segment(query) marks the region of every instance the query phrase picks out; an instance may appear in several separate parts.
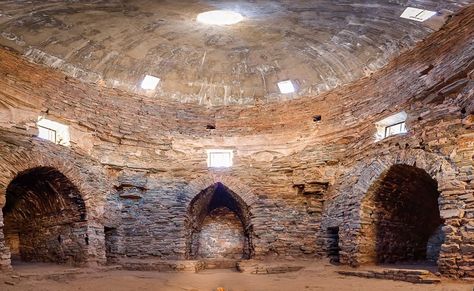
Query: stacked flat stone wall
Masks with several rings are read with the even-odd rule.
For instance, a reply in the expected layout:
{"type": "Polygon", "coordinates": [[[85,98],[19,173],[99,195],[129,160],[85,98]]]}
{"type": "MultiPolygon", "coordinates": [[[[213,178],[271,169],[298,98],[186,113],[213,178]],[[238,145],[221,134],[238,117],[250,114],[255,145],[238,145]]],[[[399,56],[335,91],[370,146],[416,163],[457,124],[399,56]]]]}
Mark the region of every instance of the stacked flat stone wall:
{"type": "Polygon", "coordinates": [[[242,223],[237,216],[237,215],[227,208],[220,207],[212,211],[204,220],[200,231],[195,239],[199,242],[198,249],[198,257],[201,258],[217,259],[221,258],[228,259],[240,259],[244,258],[244,251],[247,240],[242,223]]]}
{"type": "MultiPolygon", "coordinates": [[[[85,84],[26,61],[6,50],[0,50],[0,99],[0,126],[11,132],[2,137],[0,165],[0,195],[17,172],[32,164],[36,154],[62,166],[56,167],[74,182],[84,196],[88,213],[89,258],[105,259],[105,227],[118,229],[113,253],[117,257],[179,259],[187,257],[187,210],[194,197],[215,183],[222,183],[242,199],[249,208],[250,239],[253,257],[318,257],[326,254],[327,228],[339,227],[340,262],[357,265],[368,261],[361,239],[364,210],[361,206],[370,188],[390,166],[403,164],[421,169],[438,183],[439,207],[445,236],[438,262],[441,272],[451,276],[473,277],[474,181],[474,155],[473,52],[472,43],[474,7],[468,7],[455,17],[442,29],[371,76],[319,96],[264,106],[210,108],[129,94],[116,90],[85,84]],[[66,149],[33,139],[38,114],[70,124],[73,148],[66,149]],[[408,112],[408,133],[375,142],[375,122],[401,110],[408,112]],[[233,149],[235,154],[234,167],[224,170],[207,169],[205,150],[216,147],[233,149]],[[313,121],[313,115],[322,115],[322,121],[313,121]],[[208,124],[216,125],[216,129],[207,129],[208,124]]],[[[5,241],[0,236],[0,249],[5,241]]]]}
{"type": "Polygon", "coordinates": [[[108,181],[105,177],[101,166],[86,157],[71,150],[18,132],[1,130],[0,139],[0,202],[3,214],[0,219],[0,244],[1,268],[10,267],[10,249],[3,239],[4,233],[8,236],[18,235],[19,243],[19,254],[23,260],[78,264],[105,262],[104,235],[97,232],[97,225],[103,225],[103,210],[108,189],[108,181]],[[83,202],[83,204],[69,203],[69,199],[83,202]],[[21,200],[22,195],[29,195],[26,200],[21,200]],[[41,174],[30,175],[35,171],[41,174]]]}
{"type": "Polygon", "coordinates": [[[413,167],[402,165],[395,165],[385,172],[369,190],[361,205],[362,212],[361,216],[362,226],[359,244],[369,246],[373,245],[373,249],[367,250],[368,253],[374,252],[373,262],[380,263],[388,263],[413,262],[427,260],[427,251],[428,247],[435,249],[434,242],[430,244],[429,239],[443,223],[440,217],[438,202],[439,195],[436,182],[424,171],[413,167]]]}

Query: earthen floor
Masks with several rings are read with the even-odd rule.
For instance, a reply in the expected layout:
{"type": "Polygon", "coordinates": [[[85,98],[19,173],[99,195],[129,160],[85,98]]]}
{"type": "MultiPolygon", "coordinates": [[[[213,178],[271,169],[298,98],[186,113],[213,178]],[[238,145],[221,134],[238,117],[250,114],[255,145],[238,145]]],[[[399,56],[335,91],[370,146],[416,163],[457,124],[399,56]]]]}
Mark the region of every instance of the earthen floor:
{"type": "Polygon", "coordinates": [[[0,274],[0,290],[11,291],[16,290],[53,291],[66,290],[70,291],[81,290],[93,291],[108,290],[120,291],[131,290],[186,291],[211,291],[221,287],[228,291],[269,291],[274,290],[283,291],[304,290],[331,291],[335,290],[360,291],[380,290],[387,291],[405,290],[412,291],[424,290],[453,291],[474,291],[474,283],[444,279],[438,284],[431,284],[427,285],[378,279],[369,279],[339,275],[336,271],[342,269],[322,262],[304,263],[306,267],[299,271],[291,273],[267,275],[259,275],[245,274],[229,270],[209,270],[198,273],[168,273],[112,270],[78,269],[40,264],[18,264],[12,274],[0,274]]]}

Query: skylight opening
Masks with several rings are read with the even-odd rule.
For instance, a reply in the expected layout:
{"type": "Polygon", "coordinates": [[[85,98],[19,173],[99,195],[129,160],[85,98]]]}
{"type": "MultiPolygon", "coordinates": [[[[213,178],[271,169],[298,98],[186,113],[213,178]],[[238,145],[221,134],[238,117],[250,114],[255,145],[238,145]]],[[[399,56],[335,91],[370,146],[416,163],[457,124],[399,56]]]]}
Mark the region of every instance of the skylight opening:
{"type": "Polygon", "coordinates": [[[285,80],[287,81],[282,81],[278,83],[278,87],[281,93],[284,94],[288,94],[296,92],[296,89],[294,83],[290,80],[285,80]]]}
{"type": "Polygon", "coordinates": [[[236,24],[240,22],[244,19],[242,15],[239,13],[231,11],[223,10],[213,10],[215,11],[211,11],[200,13],[197,17],[197,21],[204,24],[217,25],[229,25],[236,24]]]}
{"type": "Polygon", "coordinates": [[[160,79],[156,77],[150,75],[146,75],[141,84],[141,88],[147,90],[155,90],[158,85],[160,81],[160,79]]]}
{"type": "Polygon", "coordinates": [[[217,150],[207,150],[207,164],[209,168],[227,168],[232,167],[233,163],[233,151],[231,150],[215,149],[217,150]]]}
{"type": "Polygon", "coordinates": [[[65,146],[70,146],[70,135],[68,126],[39,116],[37,124],[38,132],[38,137],[52,142],[58,144],[65,146]]]}
{"type": "Polygon", "coordinates": [[[438,13],[435,13],[437,12],[417,8],[409,7],[405,9],[405,10],[400,17],[403,18],[417,21],[421,22],[425,21],[438,13]]]}

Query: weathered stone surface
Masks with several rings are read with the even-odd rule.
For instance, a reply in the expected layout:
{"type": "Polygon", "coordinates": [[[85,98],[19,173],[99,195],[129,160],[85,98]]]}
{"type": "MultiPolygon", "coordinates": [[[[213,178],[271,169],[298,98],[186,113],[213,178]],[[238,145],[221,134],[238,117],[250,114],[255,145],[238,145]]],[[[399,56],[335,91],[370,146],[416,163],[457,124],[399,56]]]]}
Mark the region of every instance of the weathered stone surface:
{"type": "MultiPolygon", "coordinates": [[[[206,105],[259,104],[318,94],[371,74],[405,49],[414,45],[440,26],[448,16],[470,2],[466,0],[437,1],[433,0],[414,1],[411,5],[429,8],[439,14],[429,21],[419,23],[399,18],[406,4],[390,1],[380,1],[376,3],[353,3],[341,0],[321,0],[315,4],[309,1],[264,1],[239,3],[237,7],[228,3],[217,3],[210,1],[153,2],[138,0],[126,4],[117,0],[104,0],[83,3],[79,1],[65,3],[44,0],[40,3],[21,4],[14,2],[3,2],[1,6],[0,31],[0,44],[11,46],[20,51],[31,61],[55,68],[83,81],[126,90],[135,93],[206,105]],[[242,23],[223,29],[195,22],[197,14],[210,9],[236,9],[246,17],[242,23]],[[158,91],[148,91],[138,86],[146,74],[156,75],[162,79],[158,91]],[[279,94],[277,82],[290,76],[299,88],[298,94],[279,94]],[[88,25],[82,25],[85,18],[88,25]]],[[[425,65],[415,69],[417,75],[428,74],[430,66],[425,65]]],[[[179,118],[188,118],[185,112],[179,118]]]]}
{"type": "Polygon", "coordinates": [[[244,247],[246,238],[244,232],[243,226],[236,214],[227,208],[220,207],[214,210],[204,219],[199,236],[199,246],[198,257],[205,258],[230,258],[241,259],[244,255],[244,247]]]}
{"type": "Polygon", "coordinates": [[[440,279],[436,277],[428,271],[424,270],[398,269],[385,269],[383,270],[378,270],[356,271],[338,271],[338,273],[343,275],[360,277],[367,278],[384,279],[389,280],[400,281],[404,281],[413,283],[418,284],[430,284],[439,283],[440,279]]]}
{"type": "Polygon", "coordinates": [[[276,274],[292,272],[298,271],[304,268],[304,266],[300,266],[296,264],[287,263],[269,262],[262,262],[251,260],[246,260],[244,261],[239,261],[237,264],[237,270],[243,273],[256,274],[263,275],[272,274],[276,274]]]}
{"type": "MultiPolygon", "coordinates": [[[[87,217],[86,230],[89,244],[85,249],[85,261],[104,263],[107,257],[111,262],[126,258],[169,260],[185,259],[191,252],[193,223],[203,221],[210,212],[206,203],[192,216],[193,200],[207,189],[220,183],[231,190],[233,199],[240,206],[235,208],[248,238],[250,258],[311,258],[326,255],[328,250],[335,248],[334,240],[328,240],[327,229],[337,227],[340,263],[358,265],[368,261],[373,255],[369,250],[373,241],[364,240],[362,233],[372,221],[366,219],[383,207],[364,202],[371,187],[382,183],[385,174],[393,167],[404,165],[422,172],[437,183],[438,209],[442,214],[445,239],[437,264],[444,275],[455,277],[472,277],[471,237],[474,215],[473,184],[474,162],[474,140],[471,105],[474,98],[472,37],[474,8],[469,6],[442,28],[371,76],[323,94],[265,106],[206,108],[193,104],[184,104],[165,98],[151,98],[80,82],[49,69],[30,63],[11,51],[0,49],[0,205],[5,205],[8,186],[19,173],[40,166],[52,167],[66,176],[77,188],[84,201],[87,217]],[[35,124],[39,114],[69,124],[71,132],[71,148],[64,148],[36,138],[35,124]],[[409,133],[374,142],[375,122],[402,109],[407,112],[409,133]],[[207,168],[205,150],[217,147],[234,149],[234,165],[231,169],[217,170],[207,168]],[[312,117],[317,113],[323,119],[315,124],[312,117]],[[214,124],[216,129],[207,129],[207,124],[214,124]]],[[[1,231],[0,236],[0,266],[10,266],[10,252],[1,231]]],[[[400,194],[395,186],[386,187],[385,197],[390,198],[391,189],[400,194]]],[[[414,193],[405,186],[404,194],[414,193]]],[[[149,268],[161,269],[160,263],[149,268]]],[[[0,221],[3,230],[3,216],[0,221]]]]}

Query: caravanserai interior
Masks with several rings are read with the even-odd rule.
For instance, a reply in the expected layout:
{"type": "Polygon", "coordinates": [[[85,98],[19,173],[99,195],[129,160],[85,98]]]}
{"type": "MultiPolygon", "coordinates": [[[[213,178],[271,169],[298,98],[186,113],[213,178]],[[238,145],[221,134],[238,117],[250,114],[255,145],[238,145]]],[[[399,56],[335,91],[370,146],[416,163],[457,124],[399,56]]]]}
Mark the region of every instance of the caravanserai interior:
{"type": "Polygon", "coordinates": [[[209,291],[280,290],[473,290],[474,274],[474,0],[233,0],[158,0],[4,0],[0,2],[0,209],[0,290],[118,290],[209,291]]]}

